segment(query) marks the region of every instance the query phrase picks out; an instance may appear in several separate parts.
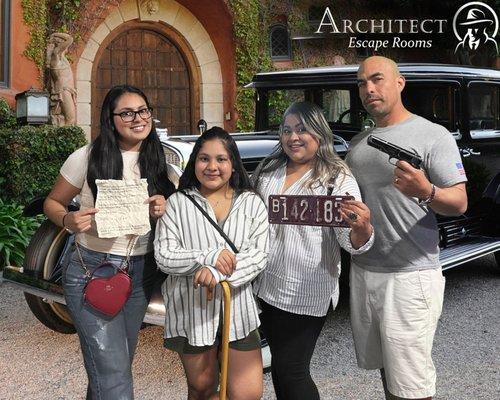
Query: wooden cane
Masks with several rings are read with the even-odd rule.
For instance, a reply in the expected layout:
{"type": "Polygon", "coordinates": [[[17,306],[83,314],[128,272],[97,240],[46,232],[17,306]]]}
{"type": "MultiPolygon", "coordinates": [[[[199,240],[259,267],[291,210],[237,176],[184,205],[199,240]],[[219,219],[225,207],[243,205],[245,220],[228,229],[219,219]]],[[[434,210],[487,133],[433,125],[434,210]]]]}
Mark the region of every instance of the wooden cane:
{"type": "Polygon", "coordinates": [[[230,285],[225,281],[221,281],[221,285],[223,292],[224,311],[222,333],[221,356],[220,389],[219,400],[226,400],[227,396],[227,387],[228,365],[229,344],[230,322],[231,293],[230,285]]]}

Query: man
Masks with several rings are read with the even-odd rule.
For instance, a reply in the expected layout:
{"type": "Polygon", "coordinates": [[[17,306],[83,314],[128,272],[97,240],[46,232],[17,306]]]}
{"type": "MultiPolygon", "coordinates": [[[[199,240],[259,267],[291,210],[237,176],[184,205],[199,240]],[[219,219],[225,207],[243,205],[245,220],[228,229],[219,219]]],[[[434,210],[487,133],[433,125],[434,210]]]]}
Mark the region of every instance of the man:
{"type": "Polygon", "coordinates": [[[444,280],[439,262],[439,237],[435,214],[460,215],[467,209],[466,180],[458,149],[452,135],[443,127],[410,113],[402,103],[401,94],[406,84],[393,60],[378,56],[365,59],[358,71],[359,94],[365,108],[375,121],[376,127],[353,138],[347,160],[360,186],[365,203],[370,207],[376,238],[371,249],[364,253],[352,257],[351,274],[351,320],[358,364],[361,368],[381,370],[386,399],[431,399],[435,392],[435,370],[431,357],[433,337],[441,313],[444,290],[444,280]],[[370,134],[412,151],[416,151],[423,158],[422,169],[415,169],[408,162],[398,161],[395,166],[388,162],[387,155],[367,145],[367,138],[370,134]]]}

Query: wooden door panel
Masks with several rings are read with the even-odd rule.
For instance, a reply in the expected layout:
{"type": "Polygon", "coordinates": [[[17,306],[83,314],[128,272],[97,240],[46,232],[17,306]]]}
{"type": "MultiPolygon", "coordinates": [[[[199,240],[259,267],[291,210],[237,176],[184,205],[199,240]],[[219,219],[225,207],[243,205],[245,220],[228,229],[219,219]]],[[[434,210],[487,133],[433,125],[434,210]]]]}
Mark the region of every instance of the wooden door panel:
{"type": "Polygon", "coordinates": [[[101,106],[105,95],[110,88],[116,85],[125,84],[136,86],[146,93],[154,109],[153,116],[161,121],[159,126],[168,128],[170,134],[191,134],[191,98],[193,94],[188,67],[184,58],[177,47],[166,37],[156,32],[138,28],[124,31],[111,41],[101,53],[98,63],[96,78],[93,84],[92,111],[92,138],[98,133],[101,106]]]}

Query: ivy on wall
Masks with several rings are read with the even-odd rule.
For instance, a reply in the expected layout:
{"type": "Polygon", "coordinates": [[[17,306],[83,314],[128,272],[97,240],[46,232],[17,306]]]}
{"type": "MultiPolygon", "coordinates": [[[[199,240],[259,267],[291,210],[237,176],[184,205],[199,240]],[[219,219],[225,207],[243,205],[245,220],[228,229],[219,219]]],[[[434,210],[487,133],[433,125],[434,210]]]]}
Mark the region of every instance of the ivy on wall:
{"type": "Polygon", "coordinates": [[[30,35],[30,39],[23,53],[26,57],[34,62],[39,70],[40,74],[40,79],[43,83],[44,74],[47,25],[47,5],[45,1],[35,0],[22,0],[21,4],[23,11],[23,19],[29,30],[30,35]]]}
{"type": "Polygon", "coordinates": [[[228,4],[233,16],[233,26],[235,39],[236,88],[236,103],[235,107],[238,114],[237,127],[237,131],[249,131],[254,129],[254,104],[253,99],[254,93],[252,90],[244,89],[244,85],[248,84],[252,79],[254,74],[258,72],[272,70],[272,64],[269,55],[267,38],[267,34],[261,34],[268,31],[262,15],[264,11],[263,1],[255,0],[229,0],[228,4]]]}
{"type": "Polygon", "coordinates": [[[49,6],[51,11],[49,17],[49,22],[54,31],[58,31],[71,34],[77,41],[79,34],[76,24],[80,19],[83,10],[88,0],[48,0],[49,6]]]}
{"type": "Polygon", "coordinates": [[[39,70],[40,74],[40,81],[44,82],[46,39],[51,32],[67,32],[73,35],[75,39],[78,39],[78,32],[73,32],[75,23],[79,20],[81,12],[87,0],[21,0],[21,4],[23,12],[23,19],[29,30],[30,39],[23,53],[26,57],[34,62],[39,70]]]}

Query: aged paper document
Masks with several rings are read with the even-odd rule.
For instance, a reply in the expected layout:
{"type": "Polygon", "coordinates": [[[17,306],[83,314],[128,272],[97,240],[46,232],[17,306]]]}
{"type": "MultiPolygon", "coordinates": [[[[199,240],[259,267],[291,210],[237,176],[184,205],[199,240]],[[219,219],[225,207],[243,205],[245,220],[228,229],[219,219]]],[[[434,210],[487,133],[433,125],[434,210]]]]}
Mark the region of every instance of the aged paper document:
{"type": "Polygon", "coordinates": [[[147,183],[146,179],[134,180],[102,180],[96,179],[97,195],[95,206],[99,211],[95,215],[98,237],[101,238],[109,238],[116,237],[128,234],[139,235],[143,235],[150,231],[149,209],[149,205],[144,203],[148,196],[147,183]]]}

